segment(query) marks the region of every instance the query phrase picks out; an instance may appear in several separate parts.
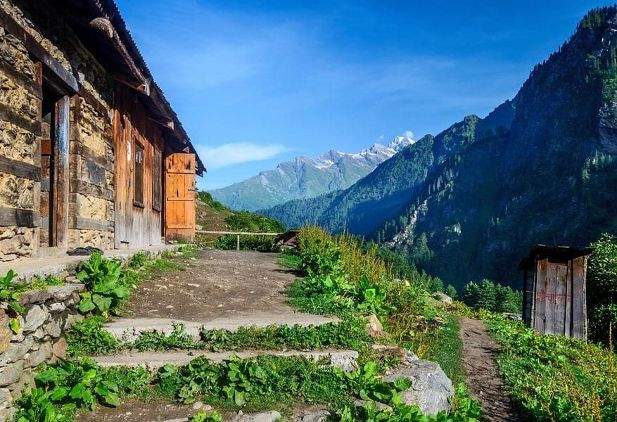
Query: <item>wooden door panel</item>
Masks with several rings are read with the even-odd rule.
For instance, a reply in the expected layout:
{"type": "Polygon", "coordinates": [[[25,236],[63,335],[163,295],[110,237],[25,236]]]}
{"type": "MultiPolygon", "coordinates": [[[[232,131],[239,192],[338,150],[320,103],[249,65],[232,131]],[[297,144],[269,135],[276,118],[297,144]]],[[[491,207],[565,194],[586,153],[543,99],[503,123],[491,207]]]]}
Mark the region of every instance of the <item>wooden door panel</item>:
{"type": "Polygon", "coordinates": [[[186,153],[175,153],[167,157],[165,161],[165,229],[166,237],[170,240],[179,240],[192,241],[195,233],[195,208],[196,204],[195,197],[195,155],[186,153]]]}

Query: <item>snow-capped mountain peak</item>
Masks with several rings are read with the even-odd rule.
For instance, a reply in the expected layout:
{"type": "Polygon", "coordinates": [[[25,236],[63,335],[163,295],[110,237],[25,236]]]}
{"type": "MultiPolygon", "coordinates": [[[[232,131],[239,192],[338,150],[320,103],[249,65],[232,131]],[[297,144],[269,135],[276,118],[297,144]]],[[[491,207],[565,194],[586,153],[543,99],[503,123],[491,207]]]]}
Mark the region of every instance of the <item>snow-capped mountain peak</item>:
{"type": "Polygon", "coordinates": [[[275,170],[263,171],[259,175],[227,187],[212,191],[213,196],[232,208],[253,210],[267,208],[293,199],[313,197],[333,190],[346,188],[371,172],[377,165],[393,156],[404,148],[414,143],[413,134],[410,130],[400,135],[387,144],[376,143],[368,148],[356,153],[348,153],[335,150],[331,150],[317,157],[298,156],[289,161],[278,164],[275,170]]]}

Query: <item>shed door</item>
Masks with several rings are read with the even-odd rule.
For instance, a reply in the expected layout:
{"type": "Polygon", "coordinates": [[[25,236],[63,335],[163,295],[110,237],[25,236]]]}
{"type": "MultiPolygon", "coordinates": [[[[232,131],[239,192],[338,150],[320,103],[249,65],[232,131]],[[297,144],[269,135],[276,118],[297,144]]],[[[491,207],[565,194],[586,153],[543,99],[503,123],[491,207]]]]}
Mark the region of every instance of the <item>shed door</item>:
{"type": "Polygon", "coordinates": [[[175,153],[168,156],[165,161],[165,169],[166,173],[165,178],[165,235],[167,240],[172,240],[193,241],[195,233],[195,218],[196,196],[195,184],[196,164],[196,159],[194,154],[188,153],[175,153]]]}

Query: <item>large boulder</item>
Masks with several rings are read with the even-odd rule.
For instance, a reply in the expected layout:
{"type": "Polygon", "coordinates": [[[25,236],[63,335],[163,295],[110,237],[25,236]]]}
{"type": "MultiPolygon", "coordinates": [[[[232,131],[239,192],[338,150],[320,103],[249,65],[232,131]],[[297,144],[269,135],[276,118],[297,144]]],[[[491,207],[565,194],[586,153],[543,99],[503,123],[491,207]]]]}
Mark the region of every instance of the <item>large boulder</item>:
{"type": "Polygon", "coordinates": [[[390,371],[384,376],[384,380],[392,382],[400,378],[404,378],[411,381],[412,386],[401,393],[404,402],[409,405],[417,405],[426,415],[434,415],[441,411],[449,411],[451,407],[450,402],[454,394],[454,389],[451,381],[437,363],[420,359],[409,352],[405,357],[403,363],[399,366],[390,371]]]}

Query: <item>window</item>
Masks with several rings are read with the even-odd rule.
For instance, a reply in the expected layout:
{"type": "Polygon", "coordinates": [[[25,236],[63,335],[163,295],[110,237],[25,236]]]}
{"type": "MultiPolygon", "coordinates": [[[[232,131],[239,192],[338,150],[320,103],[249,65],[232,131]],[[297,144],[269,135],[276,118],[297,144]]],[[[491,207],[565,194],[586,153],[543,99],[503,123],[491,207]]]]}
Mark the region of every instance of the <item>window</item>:
{"type": "Polygon", "coordinates": [[[134,206],[144,207],[144,192],[143,188],[144,170],[144,147],[140,144],[136,142],[135,145],[134,160],[135,164],[134,179],[134,206]]]}
{"type": "Polygon", "coordinates": [[[155,210],[160,212],[162,209],[162,152],[158,148],[154,148],[153,164],[152,187],[152,192],[153,196],[152,201],[152,208],[155,210]]]}

